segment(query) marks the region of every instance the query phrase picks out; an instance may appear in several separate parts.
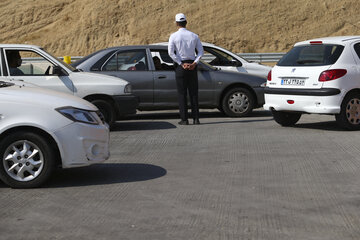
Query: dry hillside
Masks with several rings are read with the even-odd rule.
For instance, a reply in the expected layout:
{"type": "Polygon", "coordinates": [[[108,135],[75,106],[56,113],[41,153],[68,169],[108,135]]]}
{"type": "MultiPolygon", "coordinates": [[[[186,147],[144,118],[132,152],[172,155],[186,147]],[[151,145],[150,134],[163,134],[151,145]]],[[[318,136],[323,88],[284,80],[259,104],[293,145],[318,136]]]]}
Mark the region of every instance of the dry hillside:
{"type": "Polygon", "coordinates": [[[343,35],[360,35],[360,16],[357,12],[360,6],[360,0],[225,0],[101,0],[0,0],[0,43],[24,43],[40,45],[57,55],[85,55],[97,50],[110,46],[130,44],[143,44],[156,42],[167,41],[170,33],[176,30],[174,24],[174,15],[179,12],[185,13],[188,18],[188,28],[199,34],[201,40],[214,43],[223,46],[236,52],[278,52],[288,50],[294,42],[317,37],[343,35]]]}

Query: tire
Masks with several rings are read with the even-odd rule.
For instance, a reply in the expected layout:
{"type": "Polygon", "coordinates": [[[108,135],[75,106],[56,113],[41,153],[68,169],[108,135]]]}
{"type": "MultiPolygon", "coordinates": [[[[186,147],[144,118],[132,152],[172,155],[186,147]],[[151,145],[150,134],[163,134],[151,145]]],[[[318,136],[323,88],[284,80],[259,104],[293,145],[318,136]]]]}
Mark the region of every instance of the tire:
{"type": "Polygon", "coordinates": [[[252,93],[248,90],[244,88],[234,88],[227,91],[222,100],[222,109],[225,114],[226,115],[230,117],[241,117],[249,115],[252,111],[255,105],[255,99],[252,93]]]}
{"type": "Polygon", "coordinates": [[[13,188],[31,188],[38,187],[48,180],[55,168],[57,160],[56,151],[53,150],[49,144],[47,139],[38,134],[26,131],[19,131],[8,136],[0,142],[0,154],[1,158],[0,169],[0,177],[3,182],[13,188]]]}
{"type": "Polygon", "coordinates": [[[301,113],[283,112],[279,111],[275,111],[273,110],[272,112],[274,120],[279,124],[282,126],[294,126],[299,120],[301,116],[301,113]]]}
{"type": "Polygon", "coordinates": [[[360,128],[360,94],[356,93],[351,93],[345,97],[341,105],[341,109],[340,114],[335,115],[336,121],[340,126],[348,130],[359,130],[360,128]]]}
{"type": "Polygon", "coordinates": [[[115,120],[115,112],[111,104],[105,100],[99,99],[97,100],[93,100],[91,103],[95,105],[100,111],[103,115],[106,123],[108,123],[110,127],[111,126],[114,124],[115,120]]]}

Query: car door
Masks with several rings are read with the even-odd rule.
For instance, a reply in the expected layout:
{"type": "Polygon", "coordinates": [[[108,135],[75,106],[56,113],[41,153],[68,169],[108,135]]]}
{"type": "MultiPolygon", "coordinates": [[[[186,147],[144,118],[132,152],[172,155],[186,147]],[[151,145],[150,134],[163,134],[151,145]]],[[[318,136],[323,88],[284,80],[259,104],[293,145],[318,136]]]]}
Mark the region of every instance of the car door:
{"type": "Polygon", "coordinates": [[[215,48],[204,46],[204,57],[201,59],[205,62],[215,67],[221,68],[221,70],[225,70],[241,72],[247,72],[242,63],[227,53],[215,48]]]}
{"type": "MultiPolygon", "coordinates": [[[[154,78],[154,105],[161,107],[161,106],[166,107],[178,107],[178,102],[177,89],[175,75],[175,71],[171,57],[168,54],[167,50],[163,49],[152,49],[151,51],[153,72],[154,78]],[[160,64],[156,62],[160,60],[160,64]]],[[[214,102],[214,82],[210,73],[206,67],[205,68],[201,67],[201,63],[200,62],[198,71],[199,91],[199,106],[208,106],[209,104],[214,102]]]]}
{"type": "Polygon", "coordinates": [[[133,94],[139,98],[139,107],[146,107],[154,105],[154,95],[153,90],[154,86],[153,75],[149,68],[149,61],[147,57],[147,48],[141,49],[134,49],[120,50],[111,55],[101,68],[101,72],[105,74],[114,76],[119,77],[129,82],[132,86],[132,90],[133,94]]]}
{"type": "Polygon", "coordinates": [[[74,87],[72,82],[70,78],[65,74],[60,76],[56,70],[60,68],[52,61],[43,55],[35,49],[13,48],[4,48],[1,52],[4,61],[2,65],[4,70],[3,76],[9,79],[21,80],[37,85],[41,87],[52,89],[52,90],[64,92],[72,94],[74,93],[74,87]]]}

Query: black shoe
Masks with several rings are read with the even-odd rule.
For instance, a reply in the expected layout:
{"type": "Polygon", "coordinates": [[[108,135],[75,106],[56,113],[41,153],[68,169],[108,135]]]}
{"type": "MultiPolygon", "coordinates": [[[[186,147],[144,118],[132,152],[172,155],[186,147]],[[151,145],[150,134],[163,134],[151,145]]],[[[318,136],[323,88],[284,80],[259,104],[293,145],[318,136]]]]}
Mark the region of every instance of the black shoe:
{"type": "Polygon", "coordinates": [[[177,123],[180,125],[189,125],[189,124],[188,120],[181,120],[181,121],[177,123]]]}
{"type": "Polygon", "coordinates": [[[193,122],[193,124],[197,125],[201,124],[200,123],[199,119],[194,119],[193,122]]]}

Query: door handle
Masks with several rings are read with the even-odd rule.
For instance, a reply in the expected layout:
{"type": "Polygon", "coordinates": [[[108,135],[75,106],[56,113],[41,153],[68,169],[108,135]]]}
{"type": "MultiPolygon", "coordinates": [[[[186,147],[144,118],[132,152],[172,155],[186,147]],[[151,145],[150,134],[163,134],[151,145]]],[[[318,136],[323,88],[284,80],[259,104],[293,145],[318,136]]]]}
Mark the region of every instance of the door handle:
{"type": "Polygon", "coordinates": [[[163,79],[167,77],[165,75],[161,75],[157,77],[159,78],[157,79],[163,79]]]}

